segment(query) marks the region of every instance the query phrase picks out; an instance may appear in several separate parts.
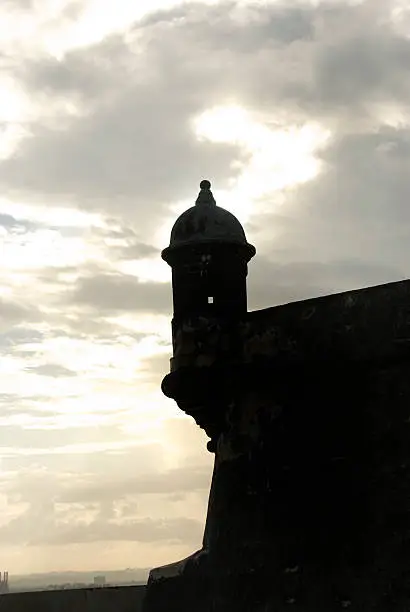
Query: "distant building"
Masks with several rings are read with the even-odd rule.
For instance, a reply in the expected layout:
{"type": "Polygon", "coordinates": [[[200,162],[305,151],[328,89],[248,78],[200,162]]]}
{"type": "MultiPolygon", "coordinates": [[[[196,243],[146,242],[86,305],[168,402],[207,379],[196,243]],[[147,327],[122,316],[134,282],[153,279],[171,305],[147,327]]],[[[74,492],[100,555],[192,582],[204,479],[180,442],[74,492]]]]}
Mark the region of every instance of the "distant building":
{"type": "Polygon", "coordinates": [[[8,574],[8,572],[3,572],[3,577],[0,571],[0,595],[9,593],[8,574]]]}
{"type": "Polygon", "coordinates": [[[94,587],[98,588],[102,588],[106,586],[106,578],[104,575],[94,576],[94,587]]]}

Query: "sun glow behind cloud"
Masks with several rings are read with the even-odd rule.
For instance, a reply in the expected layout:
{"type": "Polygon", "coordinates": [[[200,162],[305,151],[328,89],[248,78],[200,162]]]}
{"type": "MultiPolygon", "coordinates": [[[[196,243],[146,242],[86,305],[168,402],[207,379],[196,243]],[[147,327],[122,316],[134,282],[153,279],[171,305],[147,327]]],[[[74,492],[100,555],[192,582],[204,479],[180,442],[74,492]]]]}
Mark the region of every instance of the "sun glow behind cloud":
{"type": "MultiPolygon", "coordinates": [[[[257,116],[239,105],[233,104],[222,104],[207,110],[193,120],[191,125],[193,134],[200,142],[208,141],[216,143],[239,145],[248,155],[246,163],[239,167],[239,175],[230,188],[225,190],[220,189],[214,184],[213,189],[218,204],[234,213],[242,223],[246,223],[255,214],[271,210],[273,195],[276,207],[280,201],[280,195],[284,190],[291,189],[301,183],[314,179],[321,170],[321,163],[317,154],[331,136],[330,131],[313,122],[300,125],[285,122],[276,124],[272,122],[272,117],[257,116]]],[[[194,204],[196,193],[192,199],[172,203],[169,216],[153,237],[156,246],[163,247],[168,243],[170,231],[176,217],[194,204]]],[[[152,267],[148,262],[144,269],[144,278],[163,282],[169,280],[169,271],[159,259],[152,267]]],[[[128,270],[137,271],[142,262],[131,262],[125,265],[128,270]]]]}
{"type": "MultiPolygon", "coordinates": [[[[138,277],[140,281],[170,282],[171,278],[171,273],[170,268],[160,258],[158,254],[155,258],[148,258],[130,261],[124,261],[119,264],[118,268],[125,274],[132,274],[138,277]]],[[[164,238],[169,239],[169,231],[164,231],[164,238]]],[[[166,246],[165,239],[161,246],[166,246]]]]}
{"type": "MultiPolygon", "coordinates": [[[[193,127],[196,135],[200,140],[208,140],[218,143],[232,143],[239,144],[250,154],[250,158],[236,182],[228,192],[219,192],[223,200],[223,205],[237,214],[241,221],[246,221],[255,209],[255,201],[275,192],[290,188],[314,178],[320,170],[320,163],[315,154],[330,136],[330,132],[316,124],[290,125],[283,126],[270,124],[267,120],[260,119],[236,104],[211,108],[195,119],[193,127]]],[[[261,210],[260,202],[257,211],[261,210]]]]}

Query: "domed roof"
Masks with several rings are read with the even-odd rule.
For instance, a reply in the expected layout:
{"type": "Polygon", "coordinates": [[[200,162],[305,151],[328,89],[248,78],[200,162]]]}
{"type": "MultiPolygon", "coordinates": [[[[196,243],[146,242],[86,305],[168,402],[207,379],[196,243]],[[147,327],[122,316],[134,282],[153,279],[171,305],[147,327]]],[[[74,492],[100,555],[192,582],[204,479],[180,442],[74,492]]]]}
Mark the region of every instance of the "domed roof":
{"type": "Polygon", "coordinates": [[[248,245],[243,227],[233,214],[226,210],[216,205],[211,189],[211,185],[209,181],[203,180],[200,185],[201,190],[199,194],[195,205],[181,214],[172,228],[169,249],[184,245],[196,243],[223,242],[237,244],[248,245]]]}

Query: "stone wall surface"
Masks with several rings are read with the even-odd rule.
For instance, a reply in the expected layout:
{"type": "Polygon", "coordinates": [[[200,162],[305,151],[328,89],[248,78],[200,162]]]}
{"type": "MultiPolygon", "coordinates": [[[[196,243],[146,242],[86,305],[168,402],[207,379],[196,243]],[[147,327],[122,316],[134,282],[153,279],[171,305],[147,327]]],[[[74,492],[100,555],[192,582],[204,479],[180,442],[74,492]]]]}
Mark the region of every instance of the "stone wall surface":
{"type": "Polygon", "coordinates": [[[126,587],[112,587],[93,589],[78,589],[54,591],[46,591],[15,593],[0,596],[0,612],[140,612],[142,608],[142,603],[145,593],[146,586],[128,586],[126,587]]]}
{"type": "Polygon", "coordinates": [[[410,353],[410,281],[402,281],[384,285],[301,301],[249,313],[241,328],[244,362],[249,362],[258,357],[266,357],[290,360],[326,360],[347,359],[356,361],[397,359],[410,353]]]}
{"type": "MultiPolygon", "coordinates": [[[[188,559],[151,573],[143,612],[334,612],[345,609],[368,612],[404,612],[410,610],[410,280],[291,304],[248,314],[238,328],[242,346],[242,360],[226,369],[223,362],[207,370],[207,400],[200,386],[191,386],[189,400],[194,403],[195,387],[202,403],[201,419],[206,422],[206,412],[212,409],[212,380],[219,382],[214,387],[214,403],[225,397],[215,445],[215,464],[202,551],[188,559]]],[[[193,372],[185,379],[177,373],[174,397],[178,403],[193,372]]],[[[172,390],[172,377],[167,387],[172,390]]]]}

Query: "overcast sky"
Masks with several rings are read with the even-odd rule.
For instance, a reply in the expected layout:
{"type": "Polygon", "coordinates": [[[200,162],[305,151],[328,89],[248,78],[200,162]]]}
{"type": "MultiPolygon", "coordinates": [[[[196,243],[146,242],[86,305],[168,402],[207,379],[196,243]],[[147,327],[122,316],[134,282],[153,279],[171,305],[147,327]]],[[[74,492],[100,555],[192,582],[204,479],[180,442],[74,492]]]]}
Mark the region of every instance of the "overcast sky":
{"type": "Polygon", "coordinates": [[[185,2],[166,0],[3,0],[0,7],[0,355],[0,533],[2,569],[14,573],[74,569],[148,567],[180,559],[200,547],[213,457],[205,450],[206,436],[160,393],[160,382],[170,363],[171,272],[159,256],[176,215],[195,202],[201,178],[210,178],[217,203],[237,214],[257,252],[249,270],[249,305],[251,309],[409,277],[410,235],[410,0],[368,0],[185,2]]]}

